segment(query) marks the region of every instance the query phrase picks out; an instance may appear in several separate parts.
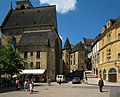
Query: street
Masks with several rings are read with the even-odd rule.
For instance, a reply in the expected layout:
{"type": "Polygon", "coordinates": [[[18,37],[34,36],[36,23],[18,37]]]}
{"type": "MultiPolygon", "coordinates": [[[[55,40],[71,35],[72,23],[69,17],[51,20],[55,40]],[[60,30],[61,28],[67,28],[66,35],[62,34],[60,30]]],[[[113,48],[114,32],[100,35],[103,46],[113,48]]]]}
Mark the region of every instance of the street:
{"type": "MultiPolygon", "coordinates": [[[[101,92],[103,93],[99,92],[99,89],[97,85],[93,85],[81,84],[72,84],[71,82],[67,83],[62,83],[60,86],[58,83],[54,82],[50,85],[52,86],[48,86],[47,83],[43,83],[35,84],[34,90],[33,94],[29,94],[31,93],[27,91],[15,91],[15,88],[1,88],[0,91],[0,97],[110,97],[110,90],[113,89],[114,91],[115,87],[108,87],[108,86],[103,88],[103,92],[101,92]]],[[[120,88],[120,87],[117,87],[117,89],[120,88]]]]}

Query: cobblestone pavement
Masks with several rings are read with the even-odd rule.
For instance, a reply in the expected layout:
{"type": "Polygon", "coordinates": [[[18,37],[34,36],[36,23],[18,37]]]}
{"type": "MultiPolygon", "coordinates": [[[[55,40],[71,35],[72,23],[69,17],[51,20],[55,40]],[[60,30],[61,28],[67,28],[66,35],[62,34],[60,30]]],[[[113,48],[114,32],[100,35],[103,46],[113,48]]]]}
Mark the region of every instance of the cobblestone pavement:
{"type": "Polygon", "coordinates": [[[13,87],[12,89],[10,88],[4,88],[5,90],[4,90],[0,89],[0,97],[109,97],[109,92],[110,92],[109,88],[104,88],[103,91],[104,91],[103,93],[99,92],[99,89],[97,85],[93,85],[81,84],[73,84],[69,82],[70,83],[64,83],[60,85],[55,82],[50,86],[49,86],[45,83],[35,84],[34,90],[33,94],[29,94],[31,93],[27,91],[15,91],[15,90],[13,87]],[[9,89],[11,90],[9,91],[5,92],[7,91],[4,91],[8,89],[9,89]]]}

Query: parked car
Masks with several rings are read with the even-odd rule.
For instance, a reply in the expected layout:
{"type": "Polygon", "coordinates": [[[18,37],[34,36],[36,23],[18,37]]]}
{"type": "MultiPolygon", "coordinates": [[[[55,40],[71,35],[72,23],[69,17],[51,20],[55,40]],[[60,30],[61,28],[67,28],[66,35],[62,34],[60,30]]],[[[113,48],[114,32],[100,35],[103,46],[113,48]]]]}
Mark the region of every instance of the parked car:
{"type": "Polygon", "coordinates": [[[81,82],[79,77],[74,77],[72,80],[72,84],[81,84],[81,82]]]}
{"type": "Polygon", "coordinates": [[[58,75],[56,76],[56,80],[59,84],[59,82],[65,82],[65,75],[58,75]]]}

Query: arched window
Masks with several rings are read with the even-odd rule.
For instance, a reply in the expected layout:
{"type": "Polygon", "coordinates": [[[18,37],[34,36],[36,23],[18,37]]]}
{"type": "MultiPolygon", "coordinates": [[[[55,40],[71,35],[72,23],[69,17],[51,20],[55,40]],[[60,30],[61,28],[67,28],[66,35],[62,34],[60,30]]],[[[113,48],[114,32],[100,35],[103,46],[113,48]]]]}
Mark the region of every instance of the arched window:
{"type": "Polygon", "coordinates": [[[116,82],[117,80],[117,73],[115,69],[113,68],[111,68],[108,73],[108,81],[111,82],[116,82]]]}
{"type": "Polygon", "coordinates": [[[111,68],[108,73],[109,74],[116,74],[117,73],[115,69],[113,68],[111,68]]]}

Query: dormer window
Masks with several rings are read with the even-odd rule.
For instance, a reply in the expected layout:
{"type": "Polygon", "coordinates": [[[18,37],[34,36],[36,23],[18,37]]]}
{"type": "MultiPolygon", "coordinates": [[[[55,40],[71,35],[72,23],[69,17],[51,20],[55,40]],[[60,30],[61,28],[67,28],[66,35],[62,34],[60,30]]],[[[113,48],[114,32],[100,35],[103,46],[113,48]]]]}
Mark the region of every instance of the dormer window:
{"type": "Polygon", "coordinates": [[[102,34],[104,32],[106,28],[105,29],[105,25],[102,29],[102,34]]]}
{"type": "Polygon", "coordinates": [[[108,22],[106,25],[108,29],[111,25],[111,21],[108,21],[108,22]]]}

